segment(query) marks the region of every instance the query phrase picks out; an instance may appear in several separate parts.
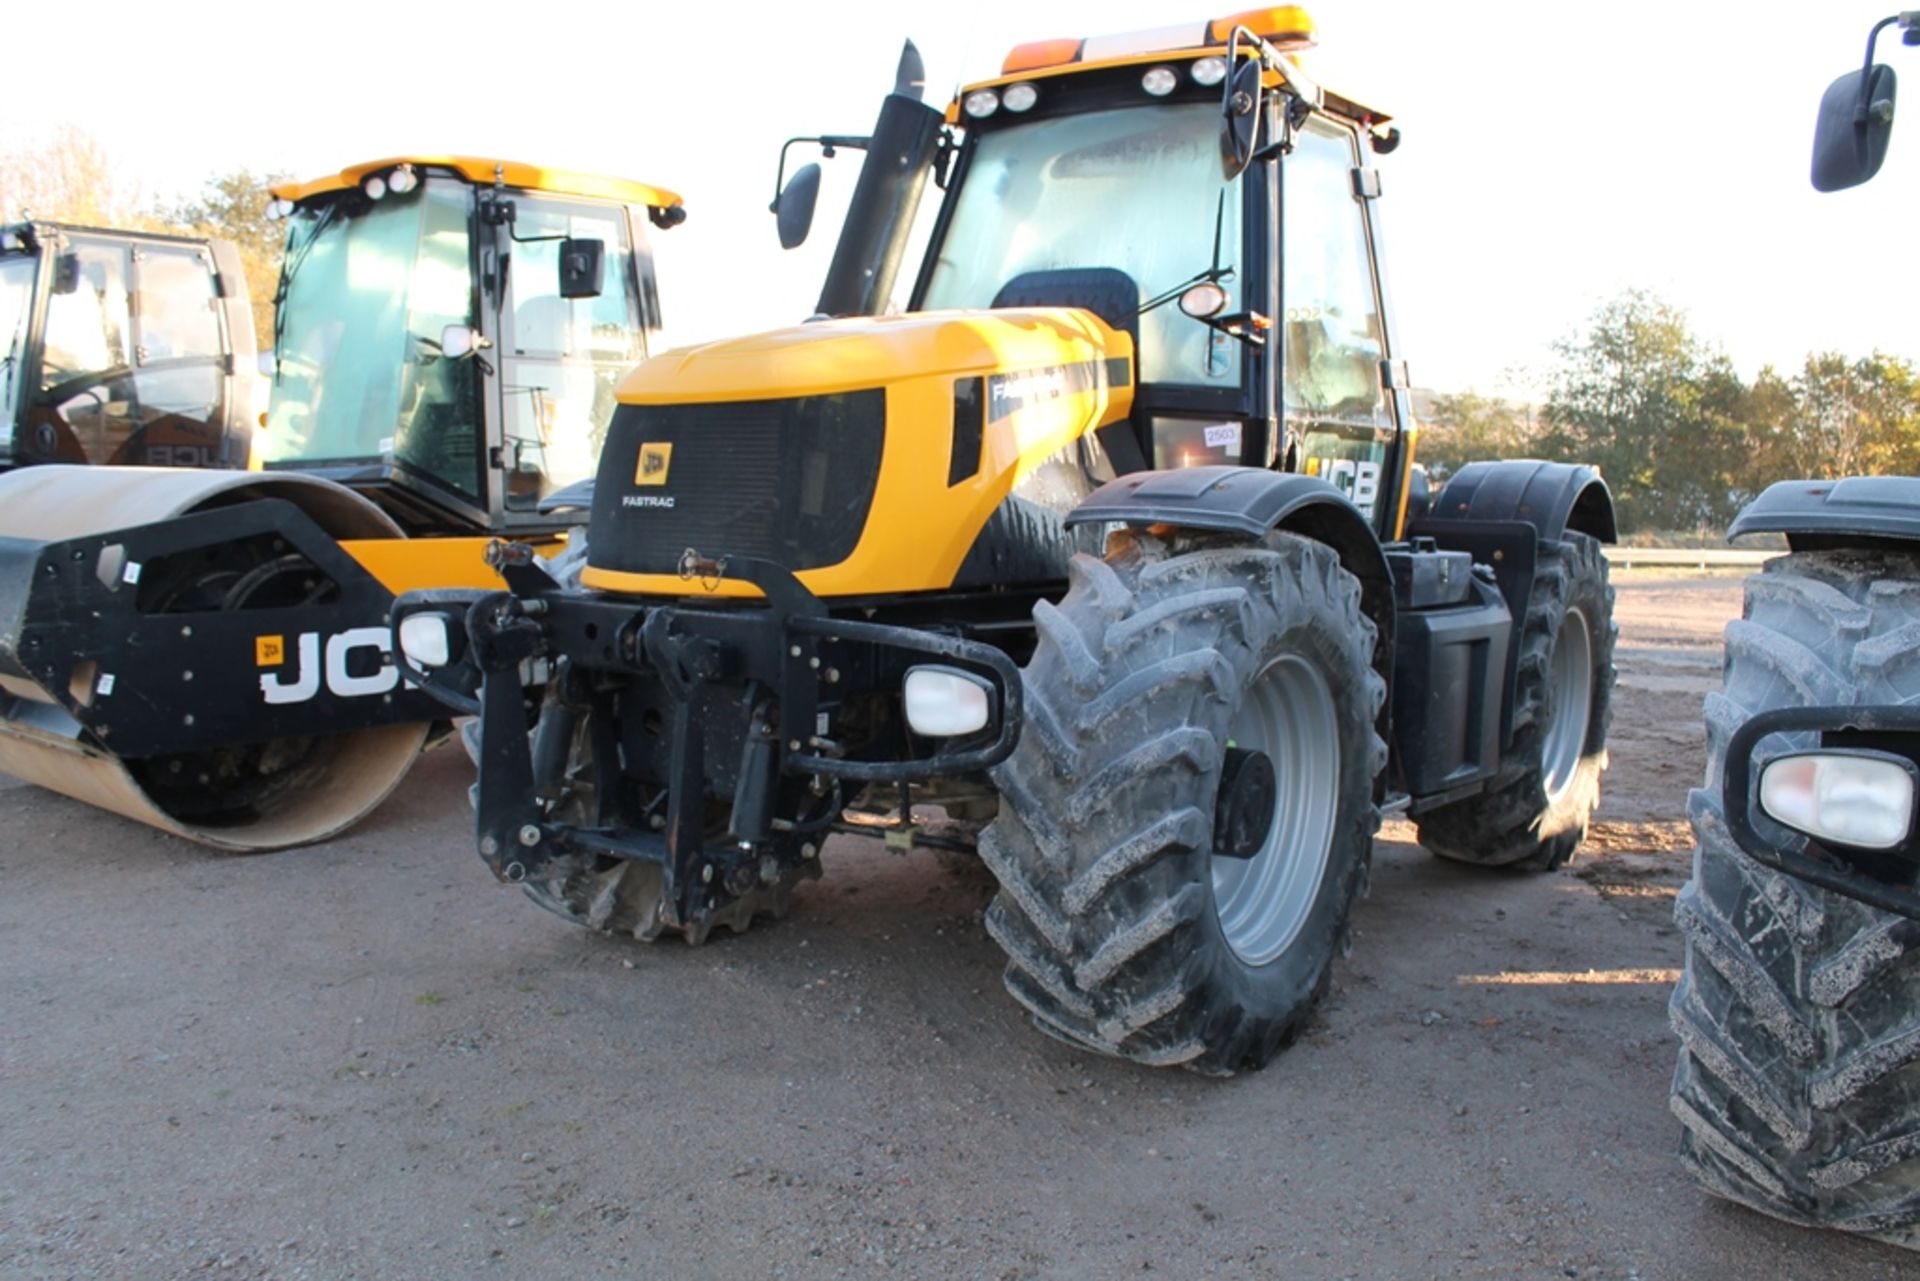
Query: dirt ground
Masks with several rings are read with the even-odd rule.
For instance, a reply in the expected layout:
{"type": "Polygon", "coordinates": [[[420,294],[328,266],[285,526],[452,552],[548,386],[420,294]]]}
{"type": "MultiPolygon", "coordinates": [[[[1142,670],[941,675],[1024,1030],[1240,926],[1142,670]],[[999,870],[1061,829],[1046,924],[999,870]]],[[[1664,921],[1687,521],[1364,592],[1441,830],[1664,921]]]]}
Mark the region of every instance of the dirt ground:
{"type": "Polygon", "coordinates": [[[1426,1278],[1885,1278],[1920,1275],[1920,1258],[1877,1244],[1792,1228],[1704,1197],[1679,1172],[1666,1094],[1676,1051],[1664,1008],[1681,955],[1670,903],[1687,865],[1683,796],[1701,773],[1700,699],[1718,680],[1719,628],[1738,607],[1738,579],[1620,574],[1621,672],[1603,822],[1571,871],[1543,877],[1490,875],[1428,858],[1403,822],[1384,831],[1352,958],[1310,1034],[1268,1069],[1226,1083],[1087,1057],[1034,1033],[999,987],[997,953],[980,926],[991,886],[977,870],[842,838],[789,921],[700,948],[624,944],[578,932],[491,881],[470,849],[464,757],[439,751],[358,834],[324,848],[249,859],[224,858],[19,784],[0,786],[0,1274],[9,1277],[221,1277],[332,1278],[868,1276],[1426,1278]]]}

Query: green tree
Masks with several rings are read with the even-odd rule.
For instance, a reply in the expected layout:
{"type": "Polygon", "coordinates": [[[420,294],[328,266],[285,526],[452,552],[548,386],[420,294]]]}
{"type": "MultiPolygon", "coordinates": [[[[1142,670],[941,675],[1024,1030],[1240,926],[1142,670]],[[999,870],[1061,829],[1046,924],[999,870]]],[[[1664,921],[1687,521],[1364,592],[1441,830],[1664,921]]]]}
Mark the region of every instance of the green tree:
{"type": "Polygon", "coordinates": [[[1555,344],[1558,364],[1551,377],[1541,450],[1545,456],[1596,464],[1611,487],[1624,529],[1695,529],[1724,525],[1741,500],[1735,475],[1745,454],[1740,419],[1746,388],[1726,358],[1694,336],[1682,311],[1647,292],[1633,289],[1601,305],[1583,333],[1555,344]]]}
{"type": "Polygon", "coordinates": [[[1836,352],[1811,354],[1793,385],[1796,413],[1785,455],[1794,476],[1828,478],[1867,473],[1912,473],[1920,468],[1920,380],[1911,362],[1878,352],[1853,361],[1836,352]]]}
{"type": "Polygon", "coordinates": [[[1537,451],[1538,424],[1533,419],[1532,407],[1472,392],[1434,394],[1421,417],[1417,456],[1438,484],[1464,464],[1475,460],[1524,457],[1537,451]]]}
{"type": "Polygon", "coordinates": [[[137,186],[125,180],[99,140],[87,131],[71,124],[54,129],[44,143],[0,154],[0,223],[35,218],[121,228],[150,228],[151,220],[142,204],[137,186]]]}
{"type": "Polygon", "coordinates": [[[285,174],[259,175],[244,167],[209,179],[196,197],[154,209],[155,217],[194,236],[224,238],[236,244],[244,268],[255,322],[256,337],[263,351],[272,345],[273,302],[282,257],[285,224],[267,216],[271,185],[284,179],[285,174]]]}

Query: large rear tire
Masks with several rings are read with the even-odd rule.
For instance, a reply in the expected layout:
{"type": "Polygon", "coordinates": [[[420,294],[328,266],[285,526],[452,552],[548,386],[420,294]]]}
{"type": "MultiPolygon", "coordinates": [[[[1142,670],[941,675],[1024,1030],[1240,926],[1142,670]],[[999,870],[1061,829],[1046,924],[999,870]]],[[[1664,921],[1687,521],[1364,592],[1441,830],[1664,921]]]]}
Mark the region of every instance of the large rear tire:
{"type": "MultiPolygon", "coordinates": [[[[1727,626],[1725,691],[1707,699],[1708,761],[1705,786],[1690,795],[1689,812],[1698,844],[1693,875],[1678,897],[1675,916],[1687,941],[1685,968],[1669,1009],[1682,1045],[1670,1105],[1683,1124],[1682,1160],[1709,1191],[1789,1221],[1863,1233],[1920,1249],[1920,924],[1766,868],[1738,849],[1727,826],[1720,786],[1728,742],[1740,725],[1763,710],[1797,706],[1920,702],[1920,557],[1835,551],[1782,556],[1747,582],[1744,618],[1727,626]]],[[[1784,735],[1764,742],[1809,745],[1811,735],[1784,735]]]]}
{"type": "Polygon", "coordinates": [[[1351,902],[1365,882],[1378,815],[1374,786],[1387,752],[1374,727],[1386,690],[1372,663],[1376,631],[1360,608],[1360,586],[1326,545],[1278,533],[1258,545],[1117,534],[1105,560],[1076,556],[1064,599],[1035,608],[1039,646],[1025,671],[1026,721],[1016,754],[993,772],[1003,806],[981,841],[981,854],[1001,886],[985,920],[1008,957],[1004,982],[1042,1029],[1073,1045],[1154,1065],[1180,1065],[1217,1075],[1262,1066],[1285,1045],[1327,986],[1333,955],[1347,943],[1351,902]],[[1216,856],[1216,810],[1229,750],[1262,752],[1272,764],[1277,804],[1241,860],[1216,856]]]}
{"type": "Polygon", "coordinates": [[[1612,715],[1613,657],[1618,628],[1613,619],[1614,594],[1598,541],[1571,530],[1558,542],[1541,544],[1535,579],[1520,637],[1511,745],[1486,792],[1422,813],[1416,820],[1421,843],[1434,854],[1454,861],[1546,872],[1564,865],[1586,836],[1607,761],[1606,738],[1612,715]]]}

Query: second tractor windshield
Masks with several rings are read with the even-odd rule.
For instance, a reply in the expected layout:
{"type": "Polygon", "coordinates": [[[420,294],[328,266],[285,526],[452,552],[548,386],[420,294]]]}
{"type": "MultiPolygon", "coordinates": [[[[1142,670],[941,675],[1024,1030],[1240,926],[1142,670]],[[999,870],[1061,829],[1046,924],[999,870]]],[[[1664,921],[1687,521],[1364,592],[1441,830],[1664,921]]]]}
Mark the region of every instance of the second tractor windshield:
{"type": "MultiPolygon", "coordinates": [[[[1093,268],[1117,269],[1132,278],[1144,303],[1211,270],[1217,230],[1221,272],[1234,273],[1242,241],[1239,185],[1222,179],[1217,103],[1147,105],[1035,120],[991,131],[978,139],[920,305],[928,310],[1006,305],[1001,291],[1026,273],[1093,268]]],[[[1239,343],[1213,341],[1213,332],[1169,304],[1140,316],[1138,364],[1141,382],[1237,387],[1240,377],[1239,343]]],[[[1229,312],[1241,305],[1238,275],[1224,275],[1229,312]]]]}
{"type": "Polygon", "coordinates": [[[438,345],[445,326],[472,324],[468,191],[458,184],[429,182],[416,200],[387,200],[352,215],[342,206],[298,210],[291,230],[276,346],[277,380],[261,451],[265,462],[361,462],[392,455],[463,493],[480,493],[478,372],[473,362],[443,358],[438,345]]]}

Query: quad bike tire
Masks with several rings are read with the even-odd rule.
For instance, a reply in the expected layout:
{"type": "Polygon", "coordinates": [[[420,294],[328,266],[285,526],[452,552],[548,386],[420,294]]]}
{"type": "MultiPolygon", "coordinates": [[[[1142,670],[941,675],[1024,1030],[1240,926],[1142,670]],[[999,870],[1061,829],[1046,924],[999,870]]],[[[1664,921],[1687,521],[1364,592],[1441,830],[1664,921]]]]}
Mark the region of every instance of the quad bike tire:
{"type": "Polygon", "coordinates": [[[1366,881],[1378,816],[1374,787],[1387,751],[1375,728],[1386,686],[1372,664],[1377,630],[1362,611],[1360,585],[1327,546],[1283,532],[1252,544],[1205,536],[1169,538],[1116,533],[1105,558],[1075,556],[1064,599],[1035,608],[1038,646],[1024,673],[1026,719],[1017,751],[992,772],[1003,799],[998,816],[981,836],[981,855],[1000,885],[985,924],[1007,956],[1004,983],[1041,1029],[1074,1046],[1139,1062],[1221,1075],[1263,1066],[1292,1038],[1328,985],[1332,959],[1348,944],[1350,907],[1366,881]],[[1264,751],[1273,766],[1277,802],[1252,859],[1215,857],[1216,810],[1230,749],[1264,751]]]}
{"type": "MultiPolygon", "coordinates": [[[[1686,940],[1685,966],[1669,1008],[1681,1045],[1670,1105],[1683,1125],[1682,1161],[1709,1192],[1785,1220],[1870,1235],[1920,1250],[1920,923],[1769,869],[1739,849],[1727,824],[1721,787],[1729,739],[1745,721],[1764,710],[1840,704],[1912,704],[1920,699],[1920,556],[1823,550],[1774,559],[1746,585],[1744,616],[1727,627],[1724,691],[1707,699],[1708,762],[1705,785],[1689,796],[1689,814],[1697,842],[1693,874],[1677,898],[1676,919],[1686,940]]],[[[1763,739],[1811,747],[1812,734],[1763,739]]]]}
{"type": "Polygon", "coordinates": [[[1415,820],[1422,845],[1436,855],[1454,861],[1526,871],[1551,871],[1564,865],[1585,838],[1608,760],[1606,742],[1612,714],[1613,658],[1618,629],[1613,617],[1614,595],[1599,542],[1586,534],[1569,531],[1559,541],[1541,544],[1534,583],[1520,636],[1513,714],[1513,738],[1485,792],[1421,813],[1415,820]]]}

